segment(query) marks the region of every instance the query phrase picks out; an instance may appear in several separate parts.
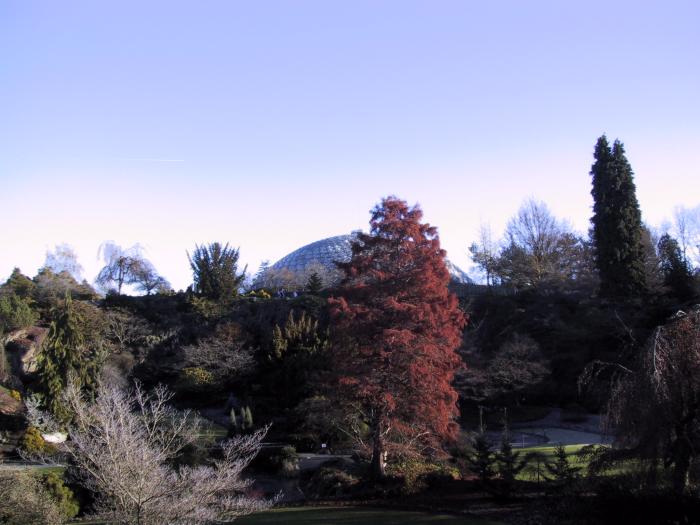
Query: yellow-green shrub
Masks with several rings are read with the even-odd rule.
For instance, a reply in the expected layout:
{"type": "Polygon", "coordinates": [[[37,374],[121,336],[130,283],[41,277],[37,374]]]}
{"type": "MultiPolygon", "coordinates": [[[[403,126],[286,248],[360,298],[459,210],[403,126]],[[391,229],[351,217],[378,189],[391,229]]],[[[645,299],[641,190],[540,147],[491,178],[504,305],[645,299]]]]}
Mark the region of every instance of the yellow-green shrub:
{"type": "Polygon", "coordinates": [[[187,367],[182,369],[180,380],[184,387],[190,389],[200,389],[208,386],[212,384],[214,379],[211,372],[200,367],[187,367]]]}
{"type": "Polygon", "coordinates": [[[29,426],[26,431],[20,442],[20,446],[22,450],[30,454],[34,454],[38,455],[55,453],[56,449],[55,446],[45,441],[41,435],[40,431],[35,427],[29,426]]]}
{"type": "Polygon", "coordinates": [[[414,493],[424,489],[430,484],[430,480],[434,478],[442,478],[459,479],[459,473],[456,468],[419,459],[407,459],[388,467],[389,474],[401,476],[404,479],[403,492],[408,493],[414,493]]]}
{"type": "Polygon", "coordinates": [[[48,493],[55,502],[62,516],[66,519],[70,519],[76,516],[81,508],[72,490],[65,485],[63,478],[53,471],[43,475],[42,482],[46,488],[48,493]]]}

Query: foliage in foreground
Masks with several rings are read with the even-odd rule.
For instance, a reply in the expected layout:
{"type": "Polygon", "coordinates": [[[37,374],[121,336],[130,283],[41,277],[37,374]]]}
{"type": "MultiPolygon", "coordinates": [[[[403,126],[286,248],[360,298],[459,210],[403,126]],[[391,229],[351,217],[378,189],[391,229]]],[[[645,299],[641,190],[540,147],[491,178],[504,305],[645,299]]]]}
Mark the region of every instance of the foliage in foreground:
{"type": "Polygon", "coordinates": [[[61,507],[56,500],[51,497],[51,493],[40,481],[36,476],[24,471],[0,471],[0,523],[7,525],[57,525],[63,522],[63,518],[68,516],[62,515],[61,507]]]}
{"type": "Polygon", "coordinates": [[[71,385],[65,393],[66,403],[73,415],[67,450],[69,458],[77,470],[83,485],[96,494],[95,517],[120,523],[145,525],[167,523],[207,523],[231,520],[239,516],[269,507],[272,502],[249,497],[248,490],[252,480],[242,478],[242,472],[256,455],[267,428],[252,434],[231,439],[222,445],[219,457],[208,464],[174,466],[187,447],[196,444],[198,423],[189,413],[179,414],[167,405],[172,396],[161,386],[148,396],[138,385],[131,392],[100,384],[96,392],[96,401],[85,401],[76,385],[71,385]]]}

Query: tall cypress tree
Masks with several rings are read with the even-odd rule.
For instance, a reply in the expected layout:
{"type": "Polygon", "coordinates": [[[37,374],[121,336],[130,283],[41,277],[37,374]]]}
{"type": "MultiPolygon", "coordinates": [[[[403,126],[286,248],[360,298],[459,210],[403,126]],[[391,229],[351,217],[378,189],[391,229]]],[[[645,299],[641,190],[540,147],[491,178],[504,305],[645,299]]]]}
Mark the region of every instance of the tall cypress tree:
{"type": "Polygon", "coordinates": [[[644,248],[642,242],[642,230],[641,213],[637,199],[632,169],[626,157],[623,144],[616,140],[611,148],[604,134],[598,139],[594,154],[595,161],[591,169],[593,187],[591,192],[594,200],[592,223],[592,235],[595,247],[596,261],[600,276],[602,294],[615,297],[627,297],[641,295],[646,289],[644,248]]]}

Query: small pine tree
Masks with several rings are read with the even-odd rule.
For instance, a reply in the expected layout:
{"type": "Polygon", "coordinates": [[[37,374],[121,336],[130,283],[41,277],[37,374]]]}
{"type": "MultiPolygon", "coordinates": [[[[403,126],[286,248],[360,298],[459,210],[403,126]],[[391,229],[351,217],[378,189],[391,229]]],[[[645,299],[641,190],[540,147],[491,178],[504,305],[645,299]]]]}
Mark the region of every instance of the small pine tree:
{"type": "Polygon", "coordinates": [[[240,415],[237,423],[239,426],[241,431],[246,432],[253,430],[253,421],[252,412],[249,406],[245,406],[240,408],[240,415]]]}
{"type": "Polygon", "coordinates": [[[525,460],[527,465],[526,469],[532,479],[539,485],[540,482],[545,479],[544,473],[547,463],[545,455],[538,451],[531,452],[526,455],[525,460]]]}
{"type": "Polygon", "coordinates": [[[323,288],[323,282],[321,278],[318,273],[315,271],[310,274],[310,275],[306,285],[306,290],[309,294],[316,295],[320,293],[323,288]]]}
{"type": "Polygon", "coordinates": [[[576,467],[570,463],[564,444],[559,444],[555,449],[555,460],[545,465],[547,470],[551,477],[546,479],[554,483],[557,488],[562,489],[570,487],[577,478],[581,467],[576,467]]]}
{"type": "Polygon", "coordinates": [[[477,476],[482,485],[487,485],[495,474],[494,463],[495,465],[495,459],[491,451],[491,446],[485,434],[480,432],[474,439],[473,444],[473,454],[467,460],[470,468],[477,476]]]}
{"type": "Polygon", "coordinates": [[[504,497],[510,497],[515,487],[515,482],[518,475],[525,467],[527,463],[527,459],[520,459],[520,453],[514,451],[511,442],[511,438],[507,422],[504,415],[504,428],[499,451],[495,455],[500,481],[500,495],[504,497]]]}
{"type": "Polygon", "coordinates": [[[253,419],[252,412],[249,406],[244,407],[244,414],[243,425],[245,429],[249,431],[253,429],[253,419]]]}
{"type": "Polygon", "coordinates": [[[482,486],[487,486],[495,475],[495,457],[491,450],[491,445],[486,435],[486,428],[483,422],[483,416],[482,409],[480,409],[480,420],[479,431],[473,440],[472,446],[473,452],[466,459],[471,471],[476,474],[482,486]]]}
{"type": "Polygon", "coordinates": [[[240,410],[240,421],[239,419],[241,431],[243,431],[247,430],[246,421],[246,412],[245,407],[241,407],[240,410]]]}

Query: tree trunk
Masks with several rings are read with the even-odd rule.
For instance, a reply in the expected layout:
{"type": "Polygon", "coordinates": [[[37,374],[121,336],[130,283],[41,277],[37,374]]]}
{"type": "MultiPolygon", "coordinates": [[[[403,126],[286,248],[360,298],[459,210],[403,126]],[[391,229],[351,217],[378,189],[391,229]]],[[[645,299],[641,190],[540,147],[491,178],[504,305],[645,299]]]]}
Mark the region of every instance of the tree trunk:
{"type": "Polygon", "coordinates": [[[383,444],[375,441],[373,449],[373,453],[371,463],[371,467],[372,473],[374,478],[378,479],[382,479],[386,477],[385,460],[386,462],[386,451],[383,450],[383,444]]]}
{"type": "Polygon", "coordinates": [[[692,446],[687,434],[687,418],[676,426],[676,442],[674,446],[672,454],[673,462],[673,489],[676,494],[682,494],[688,488],[692,453],[692,446]]]}
{"type": "Polygon", "coordinates": [[[382,479],[386,477],[386,454],[384,440],[382,434],[381,416],[375,418],[373,433],[373,451],[371,461],[371,470],[372,474],[375,479],[382,479]]]}
{"type": "Polygon", "coordinates": [[[685,444],[679,444],[674,460],[673,481],[673,488],[675,493],[680,495],[684,493],[689,483],[690,463],[690,452],[685,444]]]}

